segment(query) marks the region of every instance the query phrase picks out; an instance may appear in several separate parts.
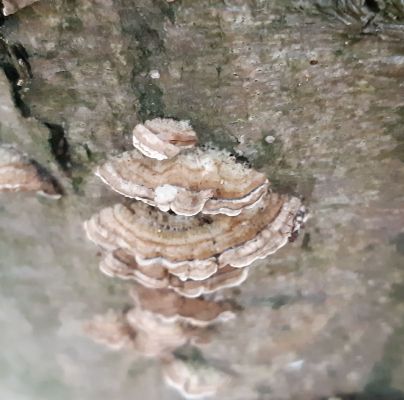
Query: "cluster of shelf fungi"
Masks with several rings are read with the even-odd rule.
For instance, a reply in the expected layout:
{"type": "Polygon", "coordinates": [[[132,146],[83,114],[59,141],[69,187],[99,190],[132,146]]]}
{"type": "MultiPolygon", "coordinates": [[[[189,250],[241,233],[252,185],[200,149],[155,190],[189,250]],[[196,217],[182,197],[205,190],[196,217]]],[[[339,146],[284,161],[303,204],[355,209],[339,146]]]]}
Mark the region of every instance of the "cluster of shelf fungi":
{"type": "Polygon", "coordinates": [[[219,300],[218,290],[239,286],[247,278],[249,266],[256,260],[265,258],[295,238],[306,217],[306,211],[299,198],[273,192],[265,175],[239,163],[227,151],[198,148],[196,134],[188,122],[169,119],[155,119],[136,126],[133,132],[133,150],[112,158],[97,168],[96,174],[113,190],[125,196],[121,203],[105,208],[91,217],[84,225],[88,238],[102,250],[100,269],[106,275],[132,281],[130,292],[134,305],[128,310],[108,313],[96,317],[85,325],[86,332],[95,340],[113,349],[135,349],[139,354],[160,359],[165,380],[185,397],[191,398],[212,395],[225,387],[231,379],[230,375],[204,361],[202,357],[184,355],[184,348],[193,348],[209,340],[213,327],[234,317],[236,309],[231,301],[219,300]]]}

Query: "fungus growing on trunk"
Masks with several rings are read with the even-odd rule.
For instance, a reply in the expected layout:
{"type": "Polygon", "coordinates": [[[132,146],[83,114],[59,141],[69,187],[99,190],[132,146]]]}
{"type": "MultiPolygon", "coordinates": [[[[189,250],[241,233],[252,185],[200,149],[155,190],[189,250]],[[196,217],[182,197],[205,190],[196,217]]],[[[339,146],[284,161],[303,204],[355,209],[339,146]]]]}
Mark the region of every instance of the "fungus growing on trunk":
{"type": "Polygon", "coordinates": [[[124,348],[135,349],[141,354],[148,356],[156,356],[160,357],[170,354],[179,347],[189,343],[205,342],[209,337],[209,331],[205,329],[213,324],[226,321],[234,316],[233,311],[234,307],[231,303],[210,301],[202,298],[196,299],[186,299],[172,291],[165,289],[159,290],[147,289],[140,285],[136,285],[131,289],[130,294],[135,303],[134,307],[125,312],[108,311],[106,314],[97,316],[84,324],[84,331],[97,342],[115,350],[124,348]]]}
{"type": "Polygon", "coordinates": [[[131,296],[134,301],[137,308],[143,309],[161,317],[165,322],[185,322],[191,324],[192,326],[205,327],[214,323],[222,321],[226,321],[234,317],[233,307],[230,303],[210,301],[202,298],[186,298],[169,289],[154,289],[146,288],[140,285],[135,285],[130,291],[131,296]]]}
{"type": "Polygon", "coordinates": [[[134,257],[139,266],[157,265],[168,269],[170,273],[182,268],[182,279],[203,280],[214,274],[218,269],[227,265],[239,268],[248,266],[257,259],[262,259],[275,252],[287,243],[289,239],[299,228],[304,219],[304,209],[299,198],[269,192],[257,207],[246,210],[235,218],[223,215],[185,217],[172,214],[168,214],[139,202],[133,202],[128,205],[119,204],[104,209],[84,224],[89,238],[107,252],[121,248],[134,257]]]}
{"type": "Polygon", "coordinates": [[[179,273],[177,277],[174,269],[169,272],[167,268],[158,265],[146,266],[141,266],[137,264],[135,258],[122,249],[119,249],[106,254],[100,263],[100,270],[107,275],[113,277],[118,277],[125,280],[133,280],[142,285],[149,288],[156,289],[170,288],[184,297],[197,297],[205,294],[212,293],[221,289],[234,287],[239,285],[246,280],[248,273],[248,268],[235,268],[228,266],[221,268],[214,274],[203,280],[193,280],[190,278],[186,280],[180,279],[184,275],[179,273]]]}
{"type": "Polygon", "coordinates": [[[133,145],[143,154],[147,157],[159,160],[163,160],[172,158],[179,154],[181,150],[194,147],[197,142],[197,136],[188,121],[178,121],[166,118],[166,119],[158,118],[146,121],[145,123],[136,125],[133,131],[133,145]]]}
{"type": "Polygon", "coordinates": [[[35,161],[31,159],[25,154],[10,145],[0,145],[0,192],[16,192],[20,191],[35,192],[44,196],[52,198],[61,198],[61,192],[55,180],[35,161]]]}
{"type": "Polygon", "coordinates": [[[205,214],[225,214],[231,216],[238,215],[244,209],[254,207],[257,203],[268,190],[268,181],[264,175],[239,163],[228,153],[224,151],[211,150],[203,151],[197,149],[191,152],[180,154],[174,158],[162,161],[158,161],[145,157],[137,151],[126,152],[117,157],[111,159],[97,169],[96,174],[115,191],[128,197],[138,199],[163,211],[171,210],[177,214],[187,216],[192,216],[201,212],[205,214]]]}

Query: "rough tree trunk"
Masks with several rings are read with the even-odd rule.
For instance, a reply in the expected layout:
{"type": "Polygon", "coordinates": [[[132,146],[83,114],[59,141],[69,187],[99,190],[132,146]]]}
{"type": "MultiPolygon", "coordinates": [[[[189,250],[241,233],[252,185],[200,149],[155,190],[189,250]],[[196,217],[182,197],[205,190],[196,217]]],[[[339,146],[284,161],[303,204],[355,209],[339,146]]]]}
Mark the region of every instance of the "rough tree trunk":
{"type": "Polygon", "coordinates": [[[177,399],[178,395],[164,386],[156,364],[130,353],[110,353],[83,336],[80,324],[94,314],[126,304],[126,285],[104,277],[97,270],[97,250],[85,238],[81,223],[92,213],[117,200],[91,173],[95,165],[109,155],[131,148],[130,133],[136,123],[155,116],[189,119],[204,143],[229,150],[267,174],[276,189],[304,195],[312,216],[299,240],[253,268],[247,283],[228,293],[244,309],[236,319],[220,327],[211,342],[202,348],[205,359],[229,369],[237,378],[220,399],[313,399],[344,393],[381,393],[389,398],[404,398],[404,268],[404,27],[404,8],[401,1],[386,1],[178,0],[171,3],[161,0],[43,0],[4,19],[1,29],[0,80],[0,142],[15,144],[52,172],[64,189],[64,197],[57,202],[18,192],[0,195],[1,333],[1,398],[17,400],[52,399],[177,399]]]}

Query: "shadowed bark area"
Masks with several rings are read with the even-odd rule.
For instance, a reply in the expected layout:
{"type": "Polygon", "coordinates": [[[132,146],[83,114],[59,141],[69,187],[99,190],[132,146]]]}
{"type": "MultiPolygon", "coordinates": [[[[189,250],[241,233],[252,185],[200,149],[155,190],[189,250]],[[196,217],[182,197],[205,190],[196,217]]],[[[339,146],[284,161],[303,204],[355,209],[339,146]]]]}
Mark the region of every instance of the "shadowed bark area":
{"type": "Polygon", "coordinates": [[[224,148],[266,174],[276,190],[304,196],[312,216],[298,240],[252,268],[248,280],[236,290],[225,292],[244,308],[238,317],[219,328],[210,343],[203,346],[204,358],[228,369],[238,379],[218,397],[222,400],[295,399],[320,399],[336,395],[349,399],[404,399],[402,344],[404,340],[404,87],[404,5],[398,0],[297,1],[241,0],[178,0],[168,3],[162,0],[42,0],[2,20],[0,30],[0,140],[26,152],[54,175],[66,193],[59,202],[21,193],[0,193],[1,355],[0,395],[6,399],[177,399],[179,394],[165,387],[155,363],[132,354],[108,352],[83,336],[82,322],[110,308],[121,307],[127,300],[127,284],[103,276],[98,270],[99,254],[85,238],[81,223],[97,210],[121,200],[93,176],[93,168],[109,156],[131,149],[131,131],[135,124],[149,118],[166,117],[190,120],[203,145],[224,148]]]}

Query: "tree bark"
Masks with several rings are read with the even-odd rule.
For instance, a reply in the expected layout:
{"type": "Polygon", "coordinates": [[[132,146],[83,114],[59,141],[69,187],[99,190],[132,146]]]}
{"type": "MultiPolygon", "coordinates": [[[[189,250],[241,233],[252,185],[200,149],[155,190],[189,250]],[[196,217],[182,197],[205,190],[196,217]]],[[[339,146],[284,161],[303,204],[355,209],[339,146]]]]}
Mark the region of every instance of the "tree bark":
{"type": "Polygon", "coordinates": [[[229,369],[238,378],[220,399],[314,399],[342,394],[397,396],[382,398],[404,398],[403,366],[404,220],[404,52],[404,8],[401,1],[325,1],[211,0],[167,2],[163,0],[42,0],[5,18],[1,26],[0,77],[0,142],[14,144],[48,169],[65,189],[62,200],[53,201],[21,193],[0,194],[0,227],[2,375],[0,393],[8,399],[175,399],[178,395],[165,388],[155,364],[129,353],[108,353],[82,335],[81,323],[95,314],[127,303],[127,285],[100,275],[96,248],[86,240],[81,223],[101,207],[121,200],[93,176],[93,168],[108,156],[131,148],[131,131],[136,123],[159,116],[190,120],[204,145],[228,149],[240,160],[266,173],[275,190],[302,195],[312,214],[299,240],[253,267],[247,282],[237,290],[227,291],[244,309],[236,320],[222,326],[212,341],[203,348],[204,357],[229,369]]]}

